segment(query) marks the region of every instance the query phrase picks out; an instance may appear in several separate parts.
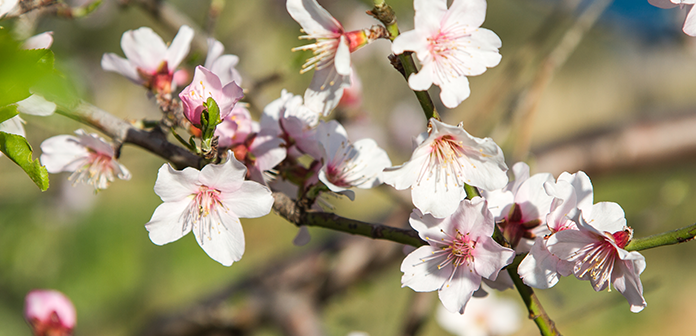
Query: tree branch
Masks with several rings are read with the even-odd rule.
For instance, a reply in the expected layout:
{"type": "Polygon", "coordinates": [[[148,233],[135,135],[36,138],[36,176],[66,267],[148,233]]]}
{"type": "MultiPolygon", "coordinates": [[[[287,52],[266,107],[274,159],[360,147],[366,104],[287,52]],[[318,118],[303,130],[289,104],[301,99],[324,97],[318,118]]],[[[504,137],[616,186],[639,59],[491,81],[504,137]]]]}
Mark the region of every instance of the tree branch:
{"type": "Polygon", "coordinates": [[[694,224],[689,226],[674,230],[650,236],[632,240],[624,249],[628,251],[638,251],[661,246],[677,244],[686,242],[692,240],[696,237],[696,224],[694,224]]]}

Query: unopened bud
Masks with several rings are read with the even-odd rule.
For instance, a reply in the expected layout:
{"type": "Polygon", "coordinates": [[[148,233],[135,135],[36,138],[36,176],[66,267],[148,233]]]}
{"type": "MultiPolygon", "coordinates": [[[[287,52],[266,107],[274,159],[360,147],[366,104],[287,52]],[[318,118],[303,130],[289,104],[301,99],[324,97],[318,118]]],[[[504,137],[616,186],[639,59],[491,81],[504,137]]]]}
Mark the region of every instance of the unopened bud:
{"type": "Polygon", "coordinates": [[[39,336],[67,336],[71,335],[76,323],[76,310],[70,299],[60,292],[53,290],[33,290],[26,295],[25,302],[25,307],[24,312],[25,318],[33,330],[34,335],[39,336]]]}

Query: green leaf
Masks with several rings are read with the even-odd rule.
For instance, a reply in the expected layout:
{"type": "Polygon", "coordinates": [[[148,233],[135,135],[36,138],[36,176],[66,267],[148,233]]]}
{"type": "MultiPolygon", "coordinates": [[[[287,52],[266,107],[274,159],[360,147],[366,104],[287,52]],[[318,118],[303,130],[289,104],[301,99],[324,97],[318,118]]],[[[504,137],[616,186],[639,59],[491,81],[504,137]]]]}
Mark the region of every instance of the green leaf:
{"type": "Polygon", "coordinates": [[[17,115],[18,115],[17,106],[15,105],[10,105],[0,108],[0,123],[4,122],[17,115]]]}
{"type": "Polygon", "coordinates": [[[45,167],[41,165],[38,159],[32,161],[32,148],[24,137],[3,132],[0,132],[0,151],[22,168],[40,189],[45,192],[49,185],[48,173],[45,167]]]}
{"type": "Polygon", "coordinates": [[[204,103],[205,109],[201,115],[202,136],[201,137],[203,140],[212,139],[217,125],[221,123],[220,116],[220,111],[218,105],[212,97],[208,97],[207,101],[204,103]]]}

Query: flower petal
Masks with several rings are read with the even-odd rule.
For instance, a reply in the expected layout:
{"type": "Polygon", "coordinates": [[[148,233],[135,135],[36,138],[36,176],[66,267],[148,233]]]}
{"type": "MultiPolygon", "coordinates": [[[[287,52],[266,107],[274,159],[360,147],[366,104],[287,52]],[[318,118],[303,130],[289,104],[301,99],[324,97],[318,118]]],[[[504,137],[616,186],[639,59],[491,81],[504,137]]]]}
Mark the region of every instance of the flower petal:
{"type": "Polygon", "coordinates": [[[343,31],[341,24],[334,18],[331,15],[328,11],[318,4],[317,0],[288,0],[286,4],[287,10],[291,17],[301,25],[306,34],[311,35],[324,35],[328,33],[334,33],[343,31]]]}
{"type": "Polygon", "coordinates": [[[452,280],[448,282],[439,290],[438,295],[444,307],[451,312],[457,312],[460,314],[464,314],[464,308],[474,292],[480,287],[481,281],[481,277],[466,266],[462,265],[457,268],[454,275],[452,276],[452,280]]]}
{"type": "Polygon", "coordinates": [[[155,193],[165,202],[176,202],[187,198],[198,191],[200,186],[199,179],[200,172],[194,168],[188,167],[180,171],[173,168],[167,162],[161,166],[158,172],[158,176],[154,188],[155,193]]]}
{"type": "Polygon", "coordinates": [[[337,106],[343,94],[344,89],[350,86],[350,75],[341,75],[337,73],[335,66],[328,66],[325,68],[316,70],[309,86],[304,95],[305,106],[315,112],[326,116],[337,106]]]}
{"type": "Polygon", "coordinates": [[[440,97],[441,100],[444,105],[449,108],[454,108],[458,106],[462,101],[469,97],[470,93],[469,82],[466,76],[459,76],[455,78],[448,78],[439,84],[441,90],[440,97]]]}
{"type": "Polygon", "coordinates": [[[403,287],[407,286],[417,292],[425,292],[434,291],[440,289],[449,277],[452,270],[451,266],[442,269],[438,269],[438,262],[434,260],[432,261],[423,261],[423,259],[429,259],[436,250],[430,246],[422,246],[409,254],[402,262],[400,269],[403,274],[401,281],[403,287]],[[450,273],[445,273],[448,269],[450,273]]]}
{"type": "Polygon", "coordinates": [[[51,115],[55,112],[56,108],[56,104],[47,100],[41,96],[36,94],[33,94],[27,98],[16,103],[17,105],[17,110],[22,113],[38,116],[47,116],[51,115]]]}
{"type": "Polygon", "coordinates": [[[193,231],[197,241],[203,250],[214,260],[225,266],[230,266],[235,262],[240,260],[245,250],[245,243],[243,230],[238,218],[232,212],[226,211],[219,211],[221,223],[213,223],[211,228],[209,237],[201,237],[198,229],[194,227],[193,231]]]}
{"type": "Polygon", "coordinates": [[[199,180],[202,184],[220,191],[223,193],[235,193],[241,188],[246,172],[246,167],[241,162],[237,160],[232,152],[228,150],[228,160],[222,164],[209,164],[202,168],[199,180]]]}
{"type": "Polygon", "coordinates": [[[136,66],[132,63],[125,59],[113,53],[107,53],[102,56],[101,64],[102,68],[106,71],[110,71],[118,73],[132,81],[137,84],[141,84],[144,82],[142,78],[138,74],[136,66]]]}
{"type": "Polygon", "coordinates": [[[191,202],[191,198],[185,198],[175,202],[164,202],[156,208],[150,220],[145,226],[149,233],[149,237],[154,244],[159,245],[163,245],[175,241],[179,239],[191,231],[191,225],[185,231],[182,219],[182,215],[191,202]]]}
{"type": "Polygon", "coordinates": [[[40,160],[49,173],[57,173],[67,171],[73,171],[79,168],[84,164],[84,159],[89,158],[89,152],[85,147],[79,144],[79,139],[73,136],[65,135],[60,135],[49,138],[43,141],[41,145],[42,153],[40,160]]]}
{"type": "Polygon", "coordinates": [[[141,27],[140,29],[127,31],[123,34],[121,41],[121,47],[127,59],[136,67],[148,72],[153,72],[157,71],[163,61],[166,61],[167,53],[167,47],[162,38],[158,35],[149,27],[141,27]]]}
{"type": "Polygon", "coordinates": [[[231,193],[223,193],[221,196],[223,204],[238,217],[245,218],[255,218],[264,216],[270,213],[274,200],[270,190],[266,187],[256,182],[250,181],[244,181],[241,185],[239,189],[231,193]]]}
{"type": "Polygon", "coordinates": [[[488,279],[492,280],[496,279],[500,270],[513,261],[515,254],[513,250],[502,246],[489,237],[482,237],[482,239],[478,240],[476,247],[474,250],[474,267],[477,274],[488,279]]]}
{"type": "Polygon", "coordinates": [[[350,76],[351,72],[350,51],[348,42],[345,35],[340,35],[339,41],[335,56],[334,57],[334,63],[336,68],[336,72],[340,75],[345,76],[350,76]]]}
{"type": "Polygon", "coordinates": [[[190,48],[190,44],[194,36],[194,32],[193,29],[185,25],[182,25],[179,30],[176,36],[175,36],[166,52],[166,59],[169,71],[172,72],[176,69],[186,56],[189,52],[190,48]]]}

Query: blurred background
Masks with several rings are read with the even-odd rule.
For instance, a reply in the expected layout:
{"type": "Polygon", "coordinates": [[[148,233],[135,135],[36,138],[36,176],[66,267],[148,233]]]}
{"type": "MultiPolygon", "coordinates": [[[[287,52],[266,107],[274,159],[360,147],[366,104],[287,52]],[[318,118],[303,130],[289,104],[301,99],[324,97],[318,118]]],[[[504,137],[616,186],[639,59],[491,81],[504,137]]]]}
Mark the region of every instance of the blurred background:
{"type": "MultiPolygon", "coordinates": [[[[227,269],[205,255],[191,235],[163,247],[151,244],[144,226],[161,200],[152,190],[162,159],[128,144],[123,148],[121,161],[133,174],[131,181],[115,181],[108,189],[95,195],[90,187],[70,185],[66,174],[51,175],[51,187],[44,194],[9,160],[0,157],[0,336],[31,335],[22,317],[23,296],[33,288],[59,289],[73,300],[79,313],[76,335],[291,335],[299,324],[327,335],[345,335],[358,329],[374,336],[408,334],[409,330],[419,330],[418,335],[448,335],[436,318],[437,293],[416,294],[410,288],[400,288],[402,246],[310,227],[312,241],[303,248],[292,245],[297,228],[276,215],[243,220],[247,246],[243,259],[227,269]]],[[[595,201],[615,201],[624,208],[629,226],[641,237],[693,224],[696,219],[696,93],[696,40],[680,32],[687,9],[658,9],[644,0],[490,0],[485,27],[495,31],[503,41],[501,64],[470,80],[472,95],[456,109],[448,110],[439,103],[437,86],[430,91],[446,123],[463,122],[468,132],[478,137],[491,136],[503,148],[509,165],[525,159],[535,172],[587,171],[594,184],[595,201]]],[[[119,41],[124,31],[149,25],[169,42],[178,29],[177,12],[225,44],[226,53],[238,54],[248,102],[256,113],[280,95],[281,88],[302,95],[312,76],[298,72],[308,54],[289,50],[304,43],[297,39],[300,27],[285,11],[285,0],[214,0],[220,14],[211,21],[210,1],[104,1],[95,12],[83,18],[69,19],[34,12],[26,17],[1,22],[24,38],[51,29],[58,68],[74,82],[83,100],[128,120],[161,118],[157,106],[142,89],[121,76],[101,70],[100,59],[106,51],[122,55],[119,41]]],[[[648,308],[638,314],[631,313],[625,300],[617,291],[594,293],[589,283],[566,277],[551,290],[536,290],[550,316],[565,335],[624,335],[689,334],[693,328],[695,289],[693,285],[695,242],[643,251],[648,266],[642,276],[648,308]]],[[[389,65],[390,43],[384,39],[353,53],[352,61],[363,86],[361,102],[344,106],[330,116],[342,120],[352,138],[371,137],[387,150],[395,166],[410,158],[411,138],[425,130],[425,118],[402,76],[389,65]]],[[[355,202],[339,197],[327,198],[340,216],[404,227],[411,208],[409,196],[384,186],[368,191],[358,190],[355,202]]],[[[47,117],[25,116],[28,139],[39,156],[39,144],[48,137],[86,127],[59,115],[47,117]]],[[[378,23],[365,13],[373,3],[354,0],[319,0],[350,31],[378,23]]],[[[413,28],[413,2],[391,0],[402,32],[413,28]]],[[[522,322],[515,336],[539,334],[533,322],[527,321],[521,301],[513,289],[498,294],[518,304],[522,322]]],[[[190,70],[205,59],[205,38],[197,36],[184,67],[190,70]]]]}

